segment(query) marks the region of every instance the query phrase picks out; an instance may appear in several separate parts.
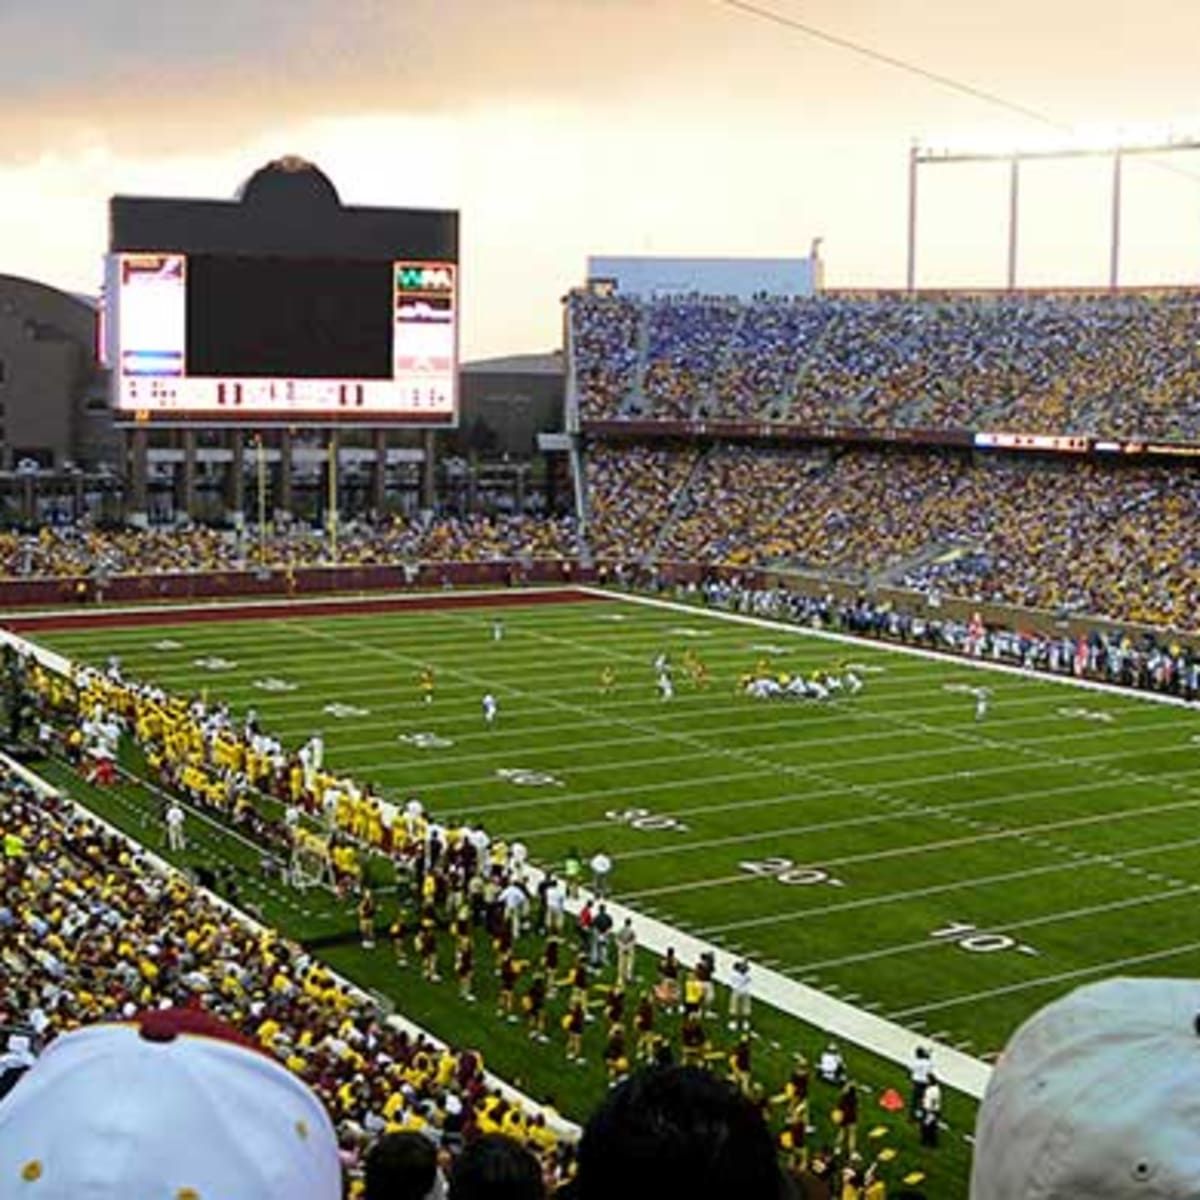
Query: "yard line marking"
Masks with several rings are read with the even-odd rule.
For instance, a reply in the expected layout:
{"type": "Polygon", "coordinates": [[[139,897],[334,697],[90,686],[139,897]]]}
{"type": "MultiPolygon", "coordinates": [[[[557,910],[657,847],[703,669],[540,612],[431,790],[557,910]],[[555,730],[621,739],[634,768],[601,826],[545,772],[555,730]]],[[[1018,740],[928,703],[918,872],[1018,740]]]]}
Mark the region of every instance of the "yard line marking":
{"type": "MultiPolygon", "coordinates": [[[[913,844],[860,854],[824,859],[799,866],[825,868],[888,860],[984,843],[1017,839],[1020,830],[1002,829],[994,832],[919,844],[913,844]]],[[[1104,813],[1046,823],[1030,828],[1040,831],[1087,827],[1096,824],[1143,817],[1147,815],[1200,807],[1200,798],[1115,813],[1104,813]]],[[[680,893],[740,883],[762,881],[762,877],[741,872],[736,875],[644,889],[624,894],[625,900],[637,900],[646,897],[680,893]]]]}
{"type": "MultiPolygon", "coordinates": [[[[908,899],[917,899],[965,888],[981,887],[1065,871],[1073,872],[1089,865],[1104,865],[1096,855],[1090,863],[1062,862],[985,876],[965,876],[950,882],[897,892],[893,891],[837,903],[754,917],[705,927],[701,932],[706,936],[794,921],[800,915],[806,921],[811,918],[857,910],[908,899]]],[[[1200,837],[1151,846],[1127,852],[1127,857],[1155,854],[1200,846],[1200,837]]],[[[1146,874],[1139,868],[1125,868],[1129,874],[1146,874]]],[[[1179,881],[1179,888],[1190,886],[1185,882],[1179,881]]]]}
{"type": "MultiPolygon", "coordinates": [[[[941,1010],[1072,980],[1111,973],[1119,969],[1175,957],[1200,951],[1200,940],[1165,949],[1108,961],[1091,966],[1039,977],[1034,979],[943,999],[893,1012],[890,1019],[904,1022],[911,1028],[916,1028],[916,1021],[911,1019],[914,1015],[941,1010]]],[[[979,1056],[984,1060],[989,1060],[989,1054],[979,1056]]]]}
{"type": "MultiPolygon", "coordinates": [[[[1108,912],[1121,911],[1152,904],[1169,902],[1200,891],[1200,883],[1169,891],[1157,890],[1151,893],[1074,909],[1042,914],[1035,917],[988,926],[987,933],[1006,933],[1076,920],[1108,912]]],[[[819,971],[931,949],[954,944],[941,940],[925,937],[917,941],[896,944],[834,958],[812,961],[805,964],[808,969],[819,971]]]]}

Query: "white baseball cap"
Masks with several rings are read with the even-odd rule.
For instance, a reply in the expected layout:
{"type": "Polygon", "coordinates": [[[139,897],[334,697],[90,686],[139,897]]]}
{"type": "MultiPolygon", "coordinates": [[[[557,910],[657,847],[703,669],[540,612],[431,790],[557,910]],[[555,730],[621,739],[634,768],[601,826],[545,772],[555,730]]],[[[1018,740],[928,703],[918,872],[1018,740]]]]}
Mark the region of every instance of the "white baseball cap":
{"type": "Polygon", "coordinates": [[[129,1024],[99,1024],[57,1037],[0,1105],[0,1197],[17,1200],[340,1200],[342,1183],[336,1134],[324,1107],[302,1081],[210,1015],[186,1008],[145,1013],[129,1024]]]}
{"type": "Polygon", "coordinates": [[[1119,978],[1085,986],[1043,1008],[1017,1030],[992,1074],[977,1117],[970,1200],[1192,1200],[1200,1195],[1200,980],[1119,978]]]}

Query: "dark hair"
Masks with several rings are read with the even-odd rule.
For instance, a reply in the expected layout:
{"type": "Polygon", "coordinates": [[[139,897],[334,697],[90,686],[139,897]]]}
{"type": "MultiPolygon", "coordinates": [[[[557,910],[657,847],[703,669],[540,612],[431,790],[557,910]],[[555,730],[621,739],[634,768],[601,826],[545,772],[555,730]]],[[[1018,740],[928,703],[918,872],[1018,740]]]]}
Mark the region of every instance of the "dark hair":
{"type": "Polygon", "coordinates": [[[413,1132],[396,1132],[383,1135],[369,1150],[365,1162],[365,1200],[424,1200],[433,1188],[436,1176],[437,1154],[433,1143],[422,1134],[413,1132]]]}
{"type": "Polygon", "coordinates": [[[733,1086],[700,1068],[669,1066],[642,1070],[611,1091],[587,1123],[578,1151],[577,1200],[660,1200],[666,1195],[738,1196],[740,1200],[775,1200],[786,1193],[771,1136],[759,1111],[733,1086]]]}
{"type": "Polygon", "coordinates": [[[540,1165],[532,1153],[514,1140],[501,1134],[488,1134],[468,1143],[453,1167],[450,1179],[449,1192],[451,1200],[545,1200],[545,1187],[540,1165]]]}

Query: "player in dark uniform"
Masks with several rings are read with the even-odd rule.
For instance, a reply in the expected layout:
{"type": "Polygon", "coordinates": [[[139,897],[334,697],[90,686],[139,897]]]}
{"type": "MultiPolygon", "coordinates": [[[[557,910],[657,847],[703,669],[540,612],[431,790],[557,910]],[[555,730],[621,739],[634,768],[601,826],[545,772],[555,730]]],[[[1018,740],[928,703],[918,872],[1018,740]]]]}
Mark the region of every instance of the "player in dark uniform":
{"type": "Polygon", "coordinates": [[[639,1060],[647,1063],[653,1061],[655,1037],[655,1012],[653,1000],[649,992],[644,992],[639,1000],[634,1016],[634,1029],[637,1035],[636,1054],[639,1060]]]}
{"type": "Polygon", "coordinates": [[[539,1042],[548,1042],[549,1039],[545,1032],[547,988],[547,976],[539,971],[533,975],[529,988],[522,1002],[529,1024],[529,1037],[539,1042]]]}
{"type": "Polygon", "coordinates": [[[623,1024],[617,1023],[610,1026],[604,1052],[604,1060],[610,1084],[615,1084],[628,1073],[629,1065],[626,1049],[626,1034],[623,1024]]]}
{"type": "Polygon", "coordinates": [[[458,981],[460,997],[468,1002],[474,1002],[476,998],[472,991],[474,964],[474,950],[472,941],[469,935],[458,938],[455,960],[455,974],[458,981]]]}
{"type": "Polygon", "coordinates": [[[690,1065],[699,1066],[704,1064],[709,1045],[707,1035],[698,1016],[691,1014],[685,1016],[681,1030],[681,1061],[684,1066],[690,1065]]]}
{"type": "Polygon", "coordinates": [[[557,936],[550,935],[544,944],[542,956],[542,967],[546,976],[547,998],[551,1000],[557,993],[557,976],[560,960],[560,943],[557,936]]]}
{"type": "Polygon", "coordinates": [[[502,957],[498,970],[499,978],[499,989],[496,1014],[504,1016],[507,1021],[516,1022],[518,1018],[513,1010],[515,985],[521,971],[521,965],[516,959],[511,950],[502,957]]]}
{"type": "Polygon", "coordinates": [[[567,1061],[581,1064],[586,1061],[582,1056],[582,1037],[586,1016],[584,1005],[580,1003],[572,1003],[568,1012],[562,1019],[562,1026],[567,1035],[566,1055],[567,1061]]]}

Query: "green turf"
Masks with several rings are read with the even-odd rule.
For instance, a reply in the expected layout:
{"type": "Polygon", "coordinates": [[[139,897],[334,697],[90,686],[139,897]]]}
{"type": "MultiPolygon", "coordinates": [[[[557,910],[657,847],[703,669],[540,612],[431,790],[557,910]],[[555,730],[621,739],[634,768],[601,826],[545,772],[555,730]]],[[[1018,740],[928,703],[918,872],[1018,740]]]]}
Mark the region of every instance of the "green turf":
{"type": "MultiPolygon", "coordinates": [[[[993,1055],[1024,1016],[1078,983],[1119,973],[1193,975],[1200,969],[1200,941],[1189,934],[1200,874],[1195,818],[1200,805],[1200,714],[1180,708],[895,653],[875,646],[843,646],[784,628],[760,628],[615,600],[596,604],[507,608],[502,641],[491,640],[493,611],[451,609],[385,615],[259,620],[147,627],[40,635],[40,642],[95,663],[116,652],[129,674],[256,708],[265,725],[293,745],[323,729],[330,762],[399,800],[416,793],[441,817],[480,819],[492,833],[521,838],[539,863],[557,864],[571,847],[612,854],[616,893],[635,907],[973,1053],[993,1055]],[[863,664],[864,693],[827,702],[755,702],[735,693],[735,679],[765,655],[780,671],[805,672],[843,660],[863,664]],[[678,664],[688,647],[701,653],[713,682],[702,692],[678,677],[675,700],[659,701],[651,663],[662,649],[678,664]],[[421,704],[413,674],[427,662],[438,672],[434,703],[421,704]],[[960,689],[983,683],[992,691],[987,719],[975,722],[973,698],[960,689]],[[497,728],[484,728],[479,698],[490,689],[501,702],[497,728]],[[619,673],[615,692],[602,696],[597,677],[606,664],[619,673]],[[400,738],[430,733],[451,744],[425,748],[400,738]],[[538,772],[541,782],[520,782],[502,771],[538,772]],[[214,671],[196,662],[216,657],[230,664],[214,671]],[[263,690],[270,678],[295,690],[263,690]]],[[[344,947],[326,957],[442,1033],[488,1046],[490,1062],[582,1112],[600,1077],[564,1081],[557,1050],[540,1066],[525,1043],[487,1017],[405,976],[401,987],[389,958],[344,947]]],[[[930,1177],[962,1179],[967,1152],[955,1135],[940,1152],[930,1177]]],[[[865,1078],[902,1084],[902,1072],[854,1053],[851,1066],[865,1078]]],[[[764,1014],[769,1040],[815,1038],[764,1014]]],[[[960,1131],[971,1123],[971,1106],[957,1100],[947,1114],[960,1131]]],[[[295,929],[301,917],[266,908],[268,915],[295,929]]]]}

